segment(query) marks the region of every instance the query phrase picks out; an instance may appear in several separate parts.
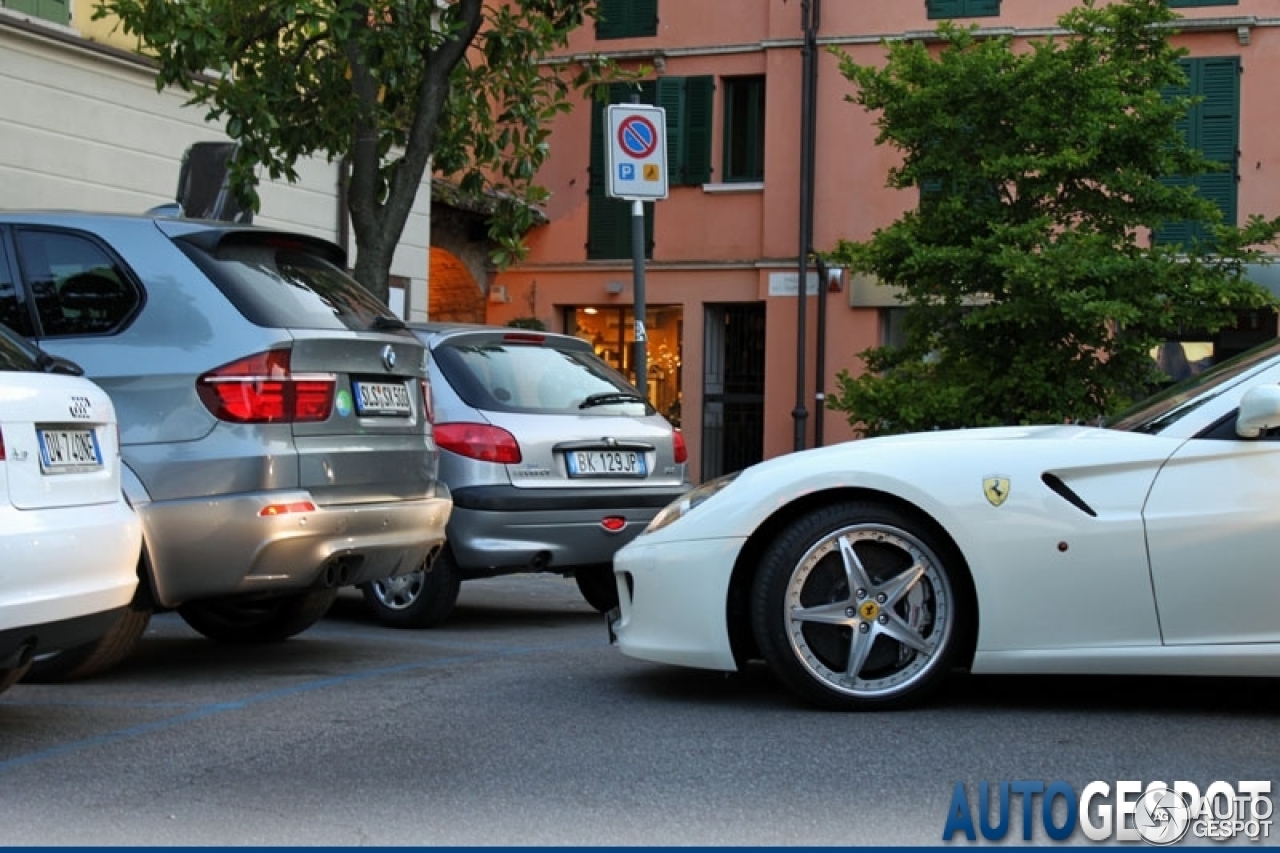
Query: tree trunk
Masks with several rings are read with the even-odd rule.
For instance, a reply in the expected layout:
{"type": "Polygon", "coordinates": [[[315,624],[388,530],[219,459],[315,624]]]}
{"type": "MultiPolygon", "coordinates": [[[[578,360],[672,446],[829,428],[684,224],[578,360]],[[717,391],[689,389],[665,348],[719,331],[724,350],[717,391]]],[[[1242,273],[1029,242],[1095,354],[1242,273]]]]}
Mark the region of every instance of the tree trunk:
{"type": "Polygon", "coordinates": [[[376,240],[373,246],[361,246],[357,231],[357,245],[356,260],[352,269],[354,278],[384,304],[388,302],[390,282],[390,269],[395,248],[395,242],[385,239],[376,240]]]}

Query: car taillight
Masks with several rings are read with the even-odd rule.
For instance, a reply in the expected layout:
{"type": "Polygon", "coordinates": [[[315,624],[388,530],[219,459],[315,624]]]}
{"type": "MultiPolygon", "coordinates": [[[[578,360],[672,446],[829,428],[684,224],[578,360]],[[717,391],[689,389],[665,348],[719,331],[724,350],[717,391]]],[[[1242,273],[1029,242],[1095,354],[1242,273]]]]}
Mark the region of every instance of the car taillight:
{"type": "Polygon", "coordinates": [[[676,464],[681,464],[686,462],[688,457],[687,447],[682,432],[678,427],[673,430],[673,446],[674,460],[676,464]]]}
{"type": "Polygon", "coordinates": [[[290,370],[290,350],[277,349],[249,356],[210,371],[197,379],[197,393],[202,402],[214,416],[222,420],[238,423],[283,423],[324,421],[330,416],[336,389],[336,376],[329,374],[294,375],[290,370]]]}
{"type": "Polygon", "coordinates": [[[431,386],[429,380],[424,378],[420,380],[421,390],[423,398],[425,416],[427,423],[434,424],[434,407],[431,386]]]}
{"type": "Polygon", "coordinates": [[[5,461],[5,450],[3,436],[4,433],[0,432],[0,461],[5,461]]]}
{"type": "Polygon", "coordinates": [[[512,434],[500,428],[489,425],[470,423],[435,424],[434,433],[436,442],[440,447],[465,457],[482,461],[510,464],[521,463],[522,456],[517,442],[512,434]]]}

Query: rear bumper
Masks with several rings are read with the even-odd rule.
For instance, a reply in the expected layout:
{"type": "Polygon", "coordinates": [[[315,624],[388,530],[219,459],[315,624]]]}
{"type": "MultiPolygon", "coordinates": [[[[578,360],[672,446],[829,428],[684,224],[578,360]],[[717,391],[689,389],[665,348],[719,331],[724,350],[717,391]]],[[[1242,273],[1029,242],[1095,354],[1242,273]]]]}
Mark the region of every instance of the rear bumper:
{"type": "Polygon", "coordinates": [[[456,562],[465,577],[479,577],[530,570],[570,572],[578,567],[611,563],[616,551],[636,537],[660,509],[686,492],[687,486],[619,488],[532,489],[503,486],[464,487],[453,492],[454,508],[448,527],[448,543],[456,562]],[[606,518],[621,519],[621,527],[611,531],[602,524],[606,518]]]}
{"type": "Polygon", "coordinates": [[[0,514],[0,665],[32,641],[39,653],[56,651],[93,641],[109,628],[121,609],[129,604],[136,589],[141,530],[138,516],[122,500],[113,504],[21,511],[5,508],[0,514]]]}
{"type": "Polygon", "coordinates": [[[287,593],[321,587],[351,585],[414,571],[443,543],[452,504],[447,488],[441,485],[423,499],[323,506],[311,511],[261,517],[264,506],[314,500],[307,491],[270,492],[146,504],[140,507],[154,574],[157,602],[165,607],[175,607],[188,601],[246,593],[287,593]]]}

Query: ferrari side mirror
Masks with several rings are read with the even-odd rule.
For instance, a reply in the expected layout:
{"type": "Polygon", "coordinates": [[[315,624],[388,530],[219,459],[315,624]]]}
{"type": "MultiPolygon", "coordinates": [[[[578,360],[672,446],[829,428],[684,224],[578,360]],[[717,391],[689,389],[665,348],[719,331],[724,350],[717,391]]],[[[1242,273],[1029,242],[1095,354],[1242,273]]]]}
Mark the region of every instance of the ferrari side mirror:
{"type": "Polygon", "coordinates": [[[1252,387],[1241,398],[1236,424],[1236,434],[1244,438],[1256,438],[1266,430],[1280,426],[1280,385],[1270,384],[1252,387]]]}

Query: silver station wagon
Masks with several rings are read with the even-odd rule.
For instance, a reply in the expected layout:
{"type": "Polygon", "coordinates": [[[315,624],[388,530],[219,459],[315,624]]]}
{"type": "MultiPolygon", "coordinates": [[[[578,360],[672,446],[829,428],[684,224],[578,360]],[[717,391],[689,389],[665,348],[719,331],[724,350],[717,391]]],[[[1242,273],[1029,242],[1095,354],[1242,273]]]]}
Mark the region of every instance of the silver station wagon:
{"type": "Polygon", "coordinates": [[[687,490],[685,445],[681,433],[656,412],[623,376],[599,359],[588,342],[570,336],[511,328],[426,323],[410,327],[430,348],[435,437],[440,449],[440,473],[454,500],[445,549],[427,571],[370,582],[363,587],[366,602],[382,622],[397,627],[429,627],[443,621],[454,608],[462,580],[526,572],[549,572],[573,577],[587,602],[603,612],[617,605],[618,593],[612,570],[613,553],[636,536],[659,510],[687,490]]]}
{"type": "Polygon", "coordinates": [[[192,628],[217,641],[254,643],[283,640],[320,620],[341,587],[422,569],[440,547],[452,501],[437,479],[438,459],[430,425],[426,348],[388,309],[344,273],[343,251],[324,240],[257,227],[176,219],[61,213],[0,212],[0,320],[53,354],[75,361],[110,397],[118,414],[125,494],[142,520],[143,546],[138,591],[131,606],[102,640],[36,659],[27,680],[62,680],[106,669],[127,655],[155,610],[175,609],[192,628]]]}

